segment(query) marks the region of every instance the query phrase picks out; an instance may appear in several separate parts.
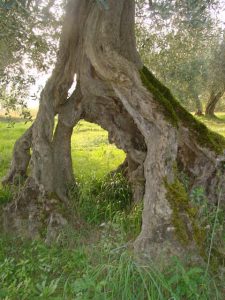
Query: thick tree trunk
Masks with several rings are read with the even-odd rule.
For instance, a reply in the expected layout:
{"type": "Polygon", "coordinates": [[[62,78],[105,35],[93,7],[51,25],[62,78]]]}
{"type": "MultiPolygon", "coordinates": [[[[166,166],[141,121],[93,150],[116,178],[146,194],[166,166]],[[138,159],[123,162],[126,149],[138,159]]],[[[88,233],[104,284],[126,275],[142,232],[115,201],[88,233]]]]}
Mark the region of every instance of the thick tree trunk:
{"type": "Polygon", "coordinates": [[[224,94],[224,90],[222,91],[220,91],[216,93],[217,92],[212,91],[210,95],[210,97],[207,104],[205,112],[205,115],[209,117],[214,117],[215,115],[214,116],[216,106],[219,101],[223,95],[224,94]]]}
{"type": "MultiPolygon", "coordinates": [[[[52,200],[67,201],[66,192],[67,184],[73,182],[70,148],[70,140],[73,127],[79,119],[84,119],[98,124],[109,132],[109,140],[127,153],[128,176],[133,188],[134,201],[143,199],[144,203],[142,230],[135,243],[135,248],[157,256],[162,251],[173,254],[180,252],[183,244],[199,244],[196,236],[200,234],[200,230],[196,224],[186,192],[179,177],[179,171],[185,172],[190,177],[190,189],[196,186],[201,186],[205,188],[210,201],[216,201],[219,186],[224,182],[224,171],[221,166],[225,159],[224,155],[225,143],[221,137],[211,132],[202,124],[196,121],[173,97],[170,93],[142,64],[136,49],[134,30],[135,0],[108,0],[109,9],[105,9],[97,1],[85,0],[72,0],[69,5],[62,34],[58,59],[55,69],[42,93],[39,112],[32,129],[31,173],[26,183],[21,197],[15,200],[16,204],[7,208],[6,221],[13,212],[15,221],[15,206],[20,213],[24,210],[24,202],[31,201],[37,213],[39,208],[34,199],[44,199],[41,209],[51,206],[52,200]],[[76,73],[78,84],[73,95],[67,100],[67,94],[76,73]],[[59,114],[57,129],[53,131],[55,114],[59,114]],[[32,184],[32,197],[28,196],[32,184]]],[[[60,217],[52,212],[47,214],[47,224],[51,224],[56,216],[65,223],[60,217]]],[[[25,217],[29,219],[30,214],[34,209],[29,208],[25,217]]],[[[26,154],[29,149],[22,147],[19,152],[26,154]]],[[[19,224],[11,220],[15,228],[19,224]]],[[[27,162],[22,172],[24,173],[27,166],[27,162]]]]}

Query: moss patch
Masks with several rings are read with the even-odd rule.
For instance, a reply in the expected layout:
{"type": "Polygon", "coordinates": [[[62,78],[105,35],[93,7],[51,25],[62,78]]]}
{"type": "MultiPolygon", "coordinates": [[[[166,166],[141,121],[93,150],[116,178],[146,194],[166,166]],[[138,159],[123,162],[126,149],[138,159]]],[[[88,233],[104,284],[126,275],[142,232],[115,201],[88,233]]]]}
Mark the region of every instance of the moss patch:
{"type": "Polygon", "coordinates": [[[162,84],[148,69],[144,66],[140,73],[141,79],[144,85],[153,95],[156,101],[160,104],[159,106],[163,113],[165,117],[173,126],[177,127],[181,124],[188,128],[194,135],[200,145],[209,149],[221,155],[225,149],[225,138],[207,128],[203,123],[199,121],[186,110],[174,97],[171,93],[169,89],[162,84]]]}
{"type": "Polygon", "coordinates": [[[191,242],[195,242],[198,247],[201,256],[205,257],[205,253],[206,233],[204,229],[200,228],[196,220],[198,209],[190,204],[190,200],[188,194],[185,189],[184,185],[180,182],[178,178],[171,184],[165,181],[165,186],[167,191],[167,195],[166,195],[172,210],[172,222],[175,228],[176,233],[179,240],[183,245],[187,245],[191,242]]]}

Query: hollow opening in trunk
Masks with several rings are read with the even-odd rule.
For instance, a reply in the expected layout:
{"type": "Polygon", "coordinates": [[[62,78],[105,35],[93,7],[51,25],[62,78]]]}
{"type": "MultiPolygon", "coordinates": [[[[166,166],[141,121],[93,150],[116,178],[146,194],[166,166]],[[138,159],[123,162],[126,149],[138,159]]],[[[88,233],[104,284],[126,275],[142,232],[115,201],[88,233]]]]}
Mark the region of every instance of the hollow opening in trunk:
{"type": "Polygon", "coordinates": [[[114,144],[110,144],[108,138],[108,132],[100,127],[99,125],[81,120],[74,129],[72,137],[71,145],[73,164],[73,168],[75,172],[75,177],[84,179],[90,179],[91,177],[102,178],[117,169],[120,164],[122,164],[125,159],[126,155],[123,150],[118,149],[114,144]]]}
{"type": "Polygon", "coordinates": [[[128,216],[133,203],[132,189],[128,179],[123,172],[127,167],[126,160],[126,155],[124,151],[117,148],[114,144],[110,144],[108,137],[108,132],[96,124],[81,120],[74,129],[71,144],[73,167],[75,174],[77,184],[71,196],[71,200],[77,208],[80,216],[85,220],[94,224],[99,224],[106,223],[113,220],[116,216],[122,215],[128,216]]]}

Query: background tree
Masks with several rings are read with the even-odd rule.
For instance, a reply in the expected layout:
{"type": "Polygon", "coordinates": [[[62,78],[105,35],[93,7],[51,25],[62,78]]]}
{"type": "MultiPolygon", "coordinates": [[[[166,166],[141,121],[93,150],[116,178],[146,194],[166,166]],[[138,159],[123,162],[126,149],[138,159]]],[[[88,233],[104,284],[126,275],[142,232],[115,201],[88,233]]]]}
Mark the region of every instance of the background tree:
{"type": "Polygon", "coordinates": [[[2,0],[0,8],[0,25],[1,29],[0,52],[0,104],[7,109],[15,109],[21,106],[22,110],[26,107],[26,103],[30,86],[34,84],[36,79],[34,74],[38,71],[46,72],[55,61],[57,43],[59,36],[61,20],[61,14],[56,13],[58,7],[65,5],[60,1],[34,1],[24,0],[18,1],[12,0],[8,1],[2,0]]]}
{"type": "Polygon", "coordinates": [[[225,91],[225,41],[223,37],[223,40],[219,42],[219,44],[214,51],[213,56],[210,63],[209,81],[210,91],[210,96],[207,104],[205,113],[207,117],[208,116],[213,117],[215,112],[216,106],[223,95],[225,91]]]}
{"type": "Polygon", "coordinates": [[[173,1],[169,3],[165,1],[152,1],[150,10],[147,17],[150,21],[143,27],[142,12],[140,9],[140,21],[137,28],[138,46],[139,50],[144,61],[154,72],[172,91],[185,107],[190,110],[193,110],[193,103],[195,106],[196,114],[201,115],[203,111],[201,101],[207,96],[208,88],[207,80],[209,71],[209,61],[213,51],[218,44],[218,40],[221,35],[221,27],[216,16],[216,12],[221,7],[219,1],[173,1]]]}

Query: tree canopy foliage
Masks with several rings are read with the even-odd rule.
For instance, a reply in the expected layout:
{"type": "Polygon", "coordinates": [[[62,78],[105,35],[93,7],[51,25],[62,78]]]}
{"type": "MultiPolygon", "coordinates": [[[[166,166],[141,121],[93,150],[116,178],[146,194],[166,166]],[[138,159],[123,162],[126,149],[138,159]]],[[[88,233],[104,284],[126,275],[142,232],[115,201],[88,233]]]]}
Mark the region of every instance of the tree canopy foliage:
{"type": "Polygon", "coordinates": [[[0,25],[1,29],[0,36],[1,36],[0,45],[0,103],[7,108],[15,108],[18,103],[25,108],[29,89],[32,84],[35,84],[35,71],[47,71],[54,62],[61,22],[61,12],[65,3],[52,0],[47,1],[43,0],[39,1],[27,0],[22,0],[18,1],[12,0],[8,1],[2,0],[0,7],[0,25]]]}

